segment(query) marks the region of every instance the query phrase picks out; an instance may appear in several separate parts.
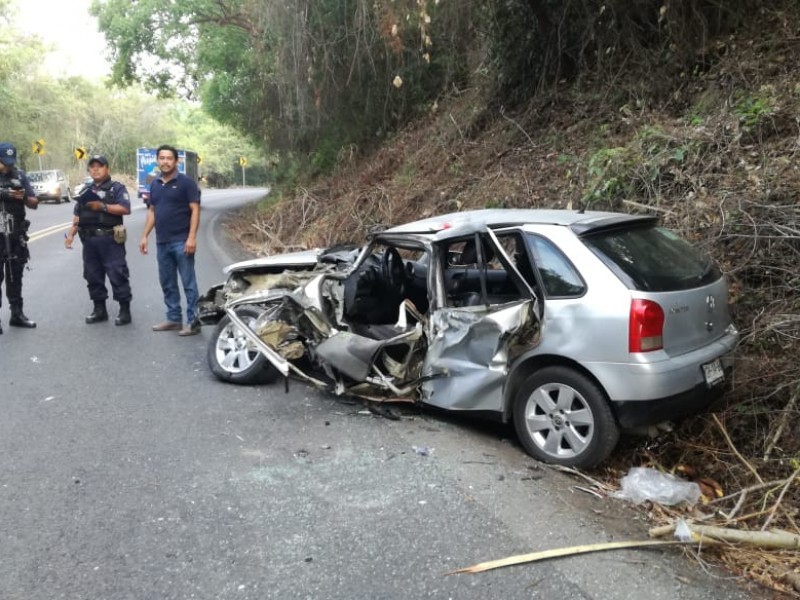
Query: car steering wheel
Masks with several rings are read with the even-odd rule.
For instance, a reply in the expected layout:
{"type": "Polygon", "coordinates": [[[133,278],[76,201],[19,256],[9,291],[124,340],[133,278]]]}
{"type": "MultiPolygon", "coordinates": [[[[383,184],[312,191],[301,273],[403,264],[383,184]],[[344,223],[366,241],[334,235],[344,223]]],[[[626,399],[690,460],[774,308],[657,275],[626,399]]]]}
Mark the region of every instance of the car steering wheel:
{"type": "Polygon", "coordinates": [[[406,277],[405,267],[402,258],[396,248],[392,247],[387,247],[382,256],[381,263],[382,278],[397,295],[402,296],[404,292],[406,277]]]}

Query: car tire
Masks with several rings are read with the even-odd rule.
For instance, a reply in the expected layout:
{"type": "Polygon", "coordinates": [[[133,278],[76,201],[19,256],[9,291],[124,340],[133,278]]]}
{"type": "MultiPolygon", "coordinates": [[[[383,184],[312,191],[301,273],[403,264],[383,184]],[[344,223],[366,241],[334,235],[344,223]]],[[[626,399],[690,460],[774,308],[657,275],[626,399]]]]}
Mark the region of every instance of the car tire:
{"type": "MultiPolygon", "coordinates": [[[[219,379],[226,382],[243,385],[250,385],[271,382],[278,378],[279,373],[256,348],[231,320],[227,313],[215,327],[207,349],[207,360],[212,373],[219,379]]],[[[236,310],[238,316],[250,325],[257,319],[260,313],[257,309],[242,307],[236,310]]]]}
{"type": "Polygon", "coordinates": [[[600,386],[588,377],[574,369],[563,366],[549,366],[536,371],[524,381],[515,399],[514,408],[514,425],[520,442],[530,455],[544,462],[568,466],[586,468],[594,466],[606,459],[614,449],[619,438],[619,428],[612,412],[606,395],[600,386]]]}

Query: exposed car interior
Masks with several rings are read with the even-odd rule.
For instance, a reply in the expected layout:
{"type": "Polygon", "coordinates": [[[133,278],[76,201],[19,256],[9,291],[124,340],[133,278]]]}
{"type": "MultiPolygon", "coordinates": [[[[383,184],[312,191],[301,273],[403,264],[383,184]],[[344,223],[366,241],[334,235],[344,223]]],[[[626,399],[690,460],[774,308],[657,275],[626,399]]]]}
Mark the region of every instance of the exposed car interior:
{"type": "MultiPolygon", "coordinates": [[[[508,270],[494,250],[491,242],[484,236],[474,236],[470,238],[449,243],[444,255],[446,262],[444,275],[447,305],[451,307],[458,307],[501,304],[517,300],[524,296],[525,292],[508,270]]],[[[532,288],[536,289],[536,282],[524,243],[521,237],[515,233],[507,233],[498,238],[504,250],[512,259],[516,268],[532,288]]]]}
{"type": "Polygon", "coordinates": [[[428,311],[427,254],[421,249],[400,247],[385,245],[376,245],[372,254],[344,281],[344,316],[348,323],[364,325],[383,325],[396,323],[399,316],[399,307],[404,300],[411,301],[418,312],[424,314],[428,311]]]}

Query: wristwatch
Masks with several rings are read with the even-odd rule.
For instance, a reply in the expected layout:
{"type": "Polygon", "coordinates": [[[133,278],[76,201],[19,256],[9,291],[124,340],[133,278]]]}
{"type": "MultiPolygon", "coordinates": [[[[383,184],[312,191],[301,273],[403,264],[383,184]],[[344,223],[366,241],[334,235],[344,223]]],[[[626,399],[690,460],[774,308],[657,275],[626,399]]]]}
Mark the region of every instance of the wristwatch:
{"type": "Polygon", "coordinates": [[[108,205],[105,203],[103,203],[103,212],[107,213],[108,211],[108,205]]]}

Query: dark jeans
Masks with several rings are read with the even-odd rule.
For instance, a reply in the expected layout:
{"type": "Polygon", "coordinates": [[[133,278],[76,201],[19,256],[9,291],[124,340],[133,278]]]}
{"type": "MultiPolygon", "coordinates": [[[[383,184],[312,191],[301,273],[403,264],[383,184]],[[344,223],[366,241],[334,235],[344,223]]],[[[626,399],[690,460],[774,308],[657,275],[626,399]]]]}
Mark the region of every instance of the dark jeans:
{"type": "Polygon", "coordinates": [[[121,302],[129,302],[132,296],[129,280],[129,271],[126,259],[126,252],[125,245],[116,243],[111,235],[86,237],[83,241],[83,276],[87,283],[90,299],[96,302],[103,302],[109,297],[105,282],[106,275],[111,285],[114,300],[121,302]]]}
{"type": "Polygon", "coordinates": [[[159,279],[163,294],[166,307],[166,318],[169,322],[182,323],[182,317],[180,291],[178,285],[178,275],[180,278],[186,300],[186,322],[191,323],[197,318],[198,298],[199,296],[194,265],[194,255],[187,255],[184,251],[185,241],[166,243],[157,243],[157,258],[159,273],[159,279]]]}

